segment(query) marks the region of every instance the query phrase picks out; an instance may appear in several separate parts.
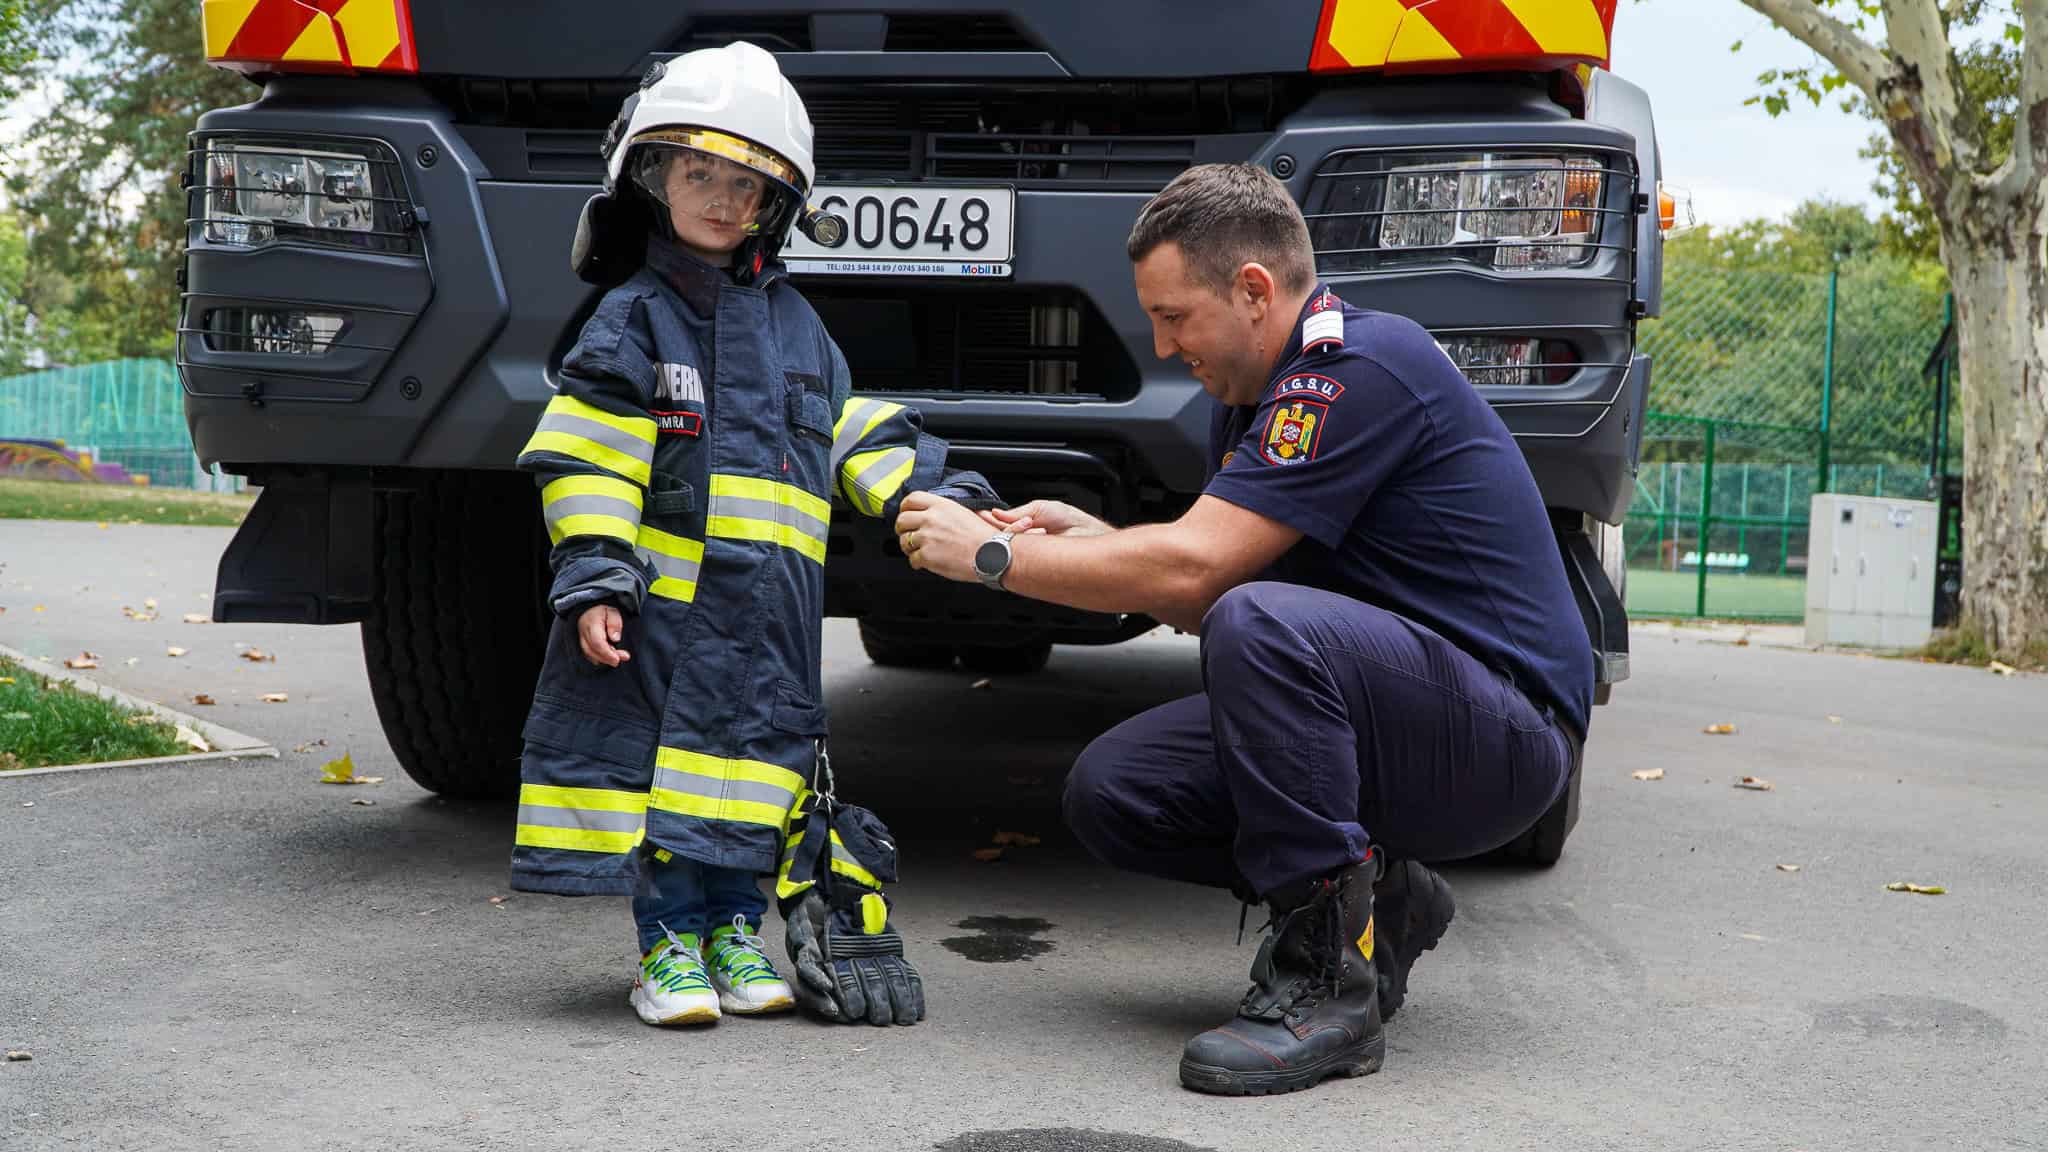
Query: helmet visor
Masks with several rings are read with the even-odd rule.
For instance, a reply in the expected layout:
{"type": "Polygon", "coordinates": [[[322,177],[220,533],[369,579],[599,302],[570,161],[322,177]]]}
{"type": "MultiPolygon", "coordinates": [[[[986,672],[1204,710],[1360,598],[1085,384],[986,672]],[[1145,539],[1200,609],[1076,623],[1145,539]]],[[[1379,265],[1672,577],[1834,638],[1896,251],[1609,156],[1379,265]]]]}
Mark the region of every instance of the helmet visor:
{"type": "Polygon", "coordinates": [[[789,207],[800,200],[797,171],[773,153],[736,137],[705,130],[661,130],[642,134],[633,140],[630,166],[634,182],[657,203],[685,217],[739,226],[749,234],[774,230],[789,219],[789,207]]]}

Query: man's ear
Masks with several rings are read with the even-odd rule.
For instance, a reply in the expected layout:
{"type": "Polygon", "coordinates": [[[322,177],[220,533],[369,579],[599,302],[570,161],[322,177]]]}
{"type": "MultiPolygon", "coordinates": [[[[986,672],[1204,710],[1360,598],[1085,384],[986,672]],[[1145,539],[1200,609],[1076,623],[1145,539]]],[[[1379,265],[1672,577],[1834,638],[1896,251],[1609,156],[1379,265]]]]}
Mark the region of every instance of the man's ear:
{"type": "Polygon", "coordinates": [[[1278,287],[1275,277],[1264,265],[1256,262],[1249,262],[1241,266],[1235,290],[1248,303],[1254,323],[1263,321],[1267,312],[1273,305],[1277,297],[1278,287]]]}

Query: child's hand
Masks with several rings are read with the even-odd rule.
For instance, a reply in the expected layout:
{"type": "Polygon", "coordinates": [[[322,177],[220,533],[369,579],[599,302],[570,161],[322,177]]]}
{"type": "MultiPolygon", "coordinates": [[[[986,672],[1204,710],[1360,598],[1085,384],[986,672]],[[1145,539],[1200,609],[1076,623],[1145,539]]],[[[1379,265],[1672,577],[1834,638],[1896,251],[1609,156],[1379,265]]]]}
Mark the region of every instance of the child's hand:
{"type": "Polygon", "coordinates": [[[622,614],[614,607],[602,604],[594,604],[584,610],[578,620],[578,631],[582,652],[593,664],[605,667],[617,667],[630,659],[630,653],[616,645],[622,636],[622,614]]]}

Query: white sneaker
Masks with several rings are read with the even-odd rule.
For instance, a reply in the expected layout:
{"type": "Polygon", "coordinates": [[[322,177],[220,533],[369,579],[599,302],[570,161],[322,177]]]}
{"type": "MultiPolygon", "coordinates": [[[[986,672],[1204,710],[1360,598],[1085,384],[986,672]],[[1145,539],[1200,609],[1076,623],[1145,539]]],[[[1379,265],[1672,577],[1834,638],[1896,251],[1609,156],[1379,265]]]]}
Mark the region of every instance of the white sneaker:
{"type": "Polygon", "coordinates": [[[794,997],[789,985],[780,977],[766,952],[763,940],[750,932],[744,916],[735,916],[732,924],[713,931],[708,952],[710,978],[717,990],[718,1003],[725,1012],[736,1014],[761,1014],[788,1010],[794,1006],[794,997]]]}
{"type": "Polygon", "coordinates": [[[676,935],[670,931],[665,942],[658,945],[643,958],[629,1001],[643,1021],[652,1025],[708,1024],[720,1019],[719,996],[708,977],[698,938],[693,934],[676,935]]]}

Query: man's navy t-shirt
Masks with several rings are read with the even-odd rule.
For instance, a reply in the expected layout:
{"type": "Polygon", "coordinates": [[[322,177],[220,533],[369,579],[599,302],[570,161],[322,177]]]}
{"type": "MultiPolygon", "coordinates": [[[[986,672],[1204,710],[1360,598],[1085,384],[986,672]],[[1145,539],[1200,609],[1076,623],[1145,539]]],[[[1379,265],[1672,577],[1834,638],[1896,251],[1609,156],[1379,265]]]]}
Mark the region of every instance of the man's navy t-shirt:
{"type": "Polygon", "coordinates": [[[1349,595],[1425,626],[1510,679],[1538,708],[1549,707],[1568,730],[1583,740],[1591,708],[1592,652],[1538,488],[1507,427],[1423,328],[1402,317],[1354,308],[1320,284],[1308,303],[1258,407],[1220,407],[1212,424],[1209,494],[1295,528],[1306,536],[1268,574],[1276,579],[1349,595]]]}

